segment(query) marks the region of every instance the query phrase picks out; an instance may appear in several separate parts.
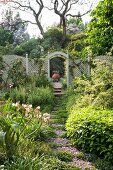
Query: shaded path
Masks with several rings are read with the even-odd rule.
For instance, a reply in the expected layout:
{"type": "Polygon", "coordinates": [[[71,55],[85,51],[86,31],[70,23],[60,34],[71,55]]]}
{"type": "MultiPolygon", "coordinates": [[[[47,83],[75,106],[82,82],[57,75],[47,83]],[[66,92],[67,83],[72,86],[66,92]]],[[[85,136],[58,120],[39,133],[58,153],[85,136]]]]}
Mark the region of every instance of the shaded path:
{"type": "MultiPolygon", "coordinates": [[[[59,108],[60,108],[58,104],[54,109],[51,114],[51,122],[50,126],[55,129],[54,130],[54,131],[56,135],[56,137],[50,139],[50,142],[55,143],[56,147],[56,152],[62,151],[64,152],[71,153],[71,154],[73,157],[74,158],[70,161],[66,163],[70,164],[73,165],[73,166],[81,168],[83,170],[96,170],[96,169],[91,162],[90,162],[86,160],[85,159],[83,153],[74,146],[71,144],[70,140],[66,137],[65,124],[65,123],[61,120],[65,118],[62,116],[61,115],[63,115],[60,110],[60,117],[59,117],[58,113],[59,115],[59,108]]],[[[65,119],[66,121],[66,118],[65,119]]]]}

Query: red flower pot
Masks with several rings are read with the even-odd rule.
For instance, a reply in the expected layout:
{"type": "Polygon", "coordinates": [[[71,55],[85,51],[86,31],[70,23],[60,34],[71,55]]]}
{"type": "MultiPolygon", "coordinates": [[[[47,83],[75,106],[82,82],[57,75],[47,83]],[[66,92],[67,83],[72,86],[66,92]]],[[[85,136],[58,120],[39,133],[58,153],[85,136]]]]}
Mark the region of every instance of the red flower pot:
{"type": "Polygon", "coordinates": [[[52,76],[52,79],[55,81],[59,81],[60,77],[60,76],[58,72],[54,72],[52,76]]]}

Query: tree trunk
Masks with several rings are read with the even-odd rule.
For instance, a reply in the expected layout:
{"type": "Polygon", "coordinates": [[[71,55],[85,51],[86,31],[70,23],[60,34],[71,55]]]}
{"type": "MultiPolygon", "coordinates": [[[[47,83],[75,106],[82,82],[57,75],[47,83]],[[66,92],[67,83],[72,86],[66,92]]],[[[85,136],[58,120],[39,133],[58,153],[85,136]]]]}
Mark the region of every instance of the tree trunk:
{"type": "Polygon", "coordinates": [[[63,32],[62,45],[63,47],[66,39],[66,20],[64,16],[62,19],[63,32]]]}
{"type": "Polygon", "coordinates": [[[36,22],[41,34],[43,37],[44,32],[43,28],[39,20],[37,19],[36,18],[36,22]]]}

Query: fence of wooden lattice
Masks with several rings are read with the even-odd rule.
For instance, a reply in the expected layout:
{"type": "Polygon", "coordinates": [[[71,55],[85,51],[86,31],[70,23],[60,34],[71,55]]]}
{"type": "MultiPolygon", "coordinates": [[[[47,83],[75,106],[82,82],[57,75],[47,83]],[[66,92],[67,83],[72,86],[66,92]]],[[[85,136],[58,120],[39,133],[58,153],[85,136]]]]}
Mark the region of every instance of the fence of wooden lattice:
{"type": "MultiPolygon", "coordinates": [[[[4,55],[3,58],[4,65],[5,67],[3,74],[3,79],[6,80],[8,75],[8,70],[12,67],[14,62],[18,60],[21,60],[23,64],[24,68],[25,66],[26,72],[29,76],[30,75],[38,74],[39,70],[39,66],[37,62],[36,63],[35,59],[29,59],[27,56],[25,57],[14,55],[4,55]]],[[[91,59],[89,56],[87,59],[83,60],[78,59],[72,60],[71,61],[71,57],[69,57],[69,78],[70,82],[72,81],[73,77],[78,77],[82,75],[83,74],[89,76],[90,76],[91,68],[91,59]]],[[[113,64],[113,57],[107,56],[99,56],[92,60],[107,60],[108,62],[113,64]]],[[[43,60],[43,65],[42,69],[46,71],[45,72],[47,75],[48,77],[48,60],[46,59],[43,60]]]]}
{"type": "Polygon", "coordinates": [[[14,55],[4,55],[3,58],[3,62],[5,69],[4,67],[3,74],[3,80],[6,80],[8,76],[8,70],[13,67],[14,62],[21,61],[22,61],[23,67],[25,67],[26,71],[26,73],[32,75],[30,74],[34,74],[38,73],[38,65],[33,59],[29,59],[25,57],[14,55]]]}

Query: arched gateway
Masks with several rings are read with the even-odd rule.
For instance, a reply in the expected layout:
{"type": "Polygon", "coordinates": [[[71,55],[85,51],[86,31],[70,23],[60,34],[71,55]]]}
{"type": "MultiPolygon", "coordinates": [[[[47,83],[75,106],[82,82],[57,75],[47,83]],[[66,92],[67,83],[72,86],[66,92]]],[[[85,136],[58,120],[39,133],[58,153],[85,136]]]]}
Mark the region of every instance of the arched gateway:
{"type": "Polygon", "coordinates": [[[67,88],[69,85],[69,55],[63,52],[58,52],[60,51],[57,52],[49,53],[47,57],[46,65],[46,69],[48,76],[49,79],[50,77],[50,61],[51,59],[59,57],[64,59],[66,64],[65,63],[65,68],[67,83],[67,88]]]}

